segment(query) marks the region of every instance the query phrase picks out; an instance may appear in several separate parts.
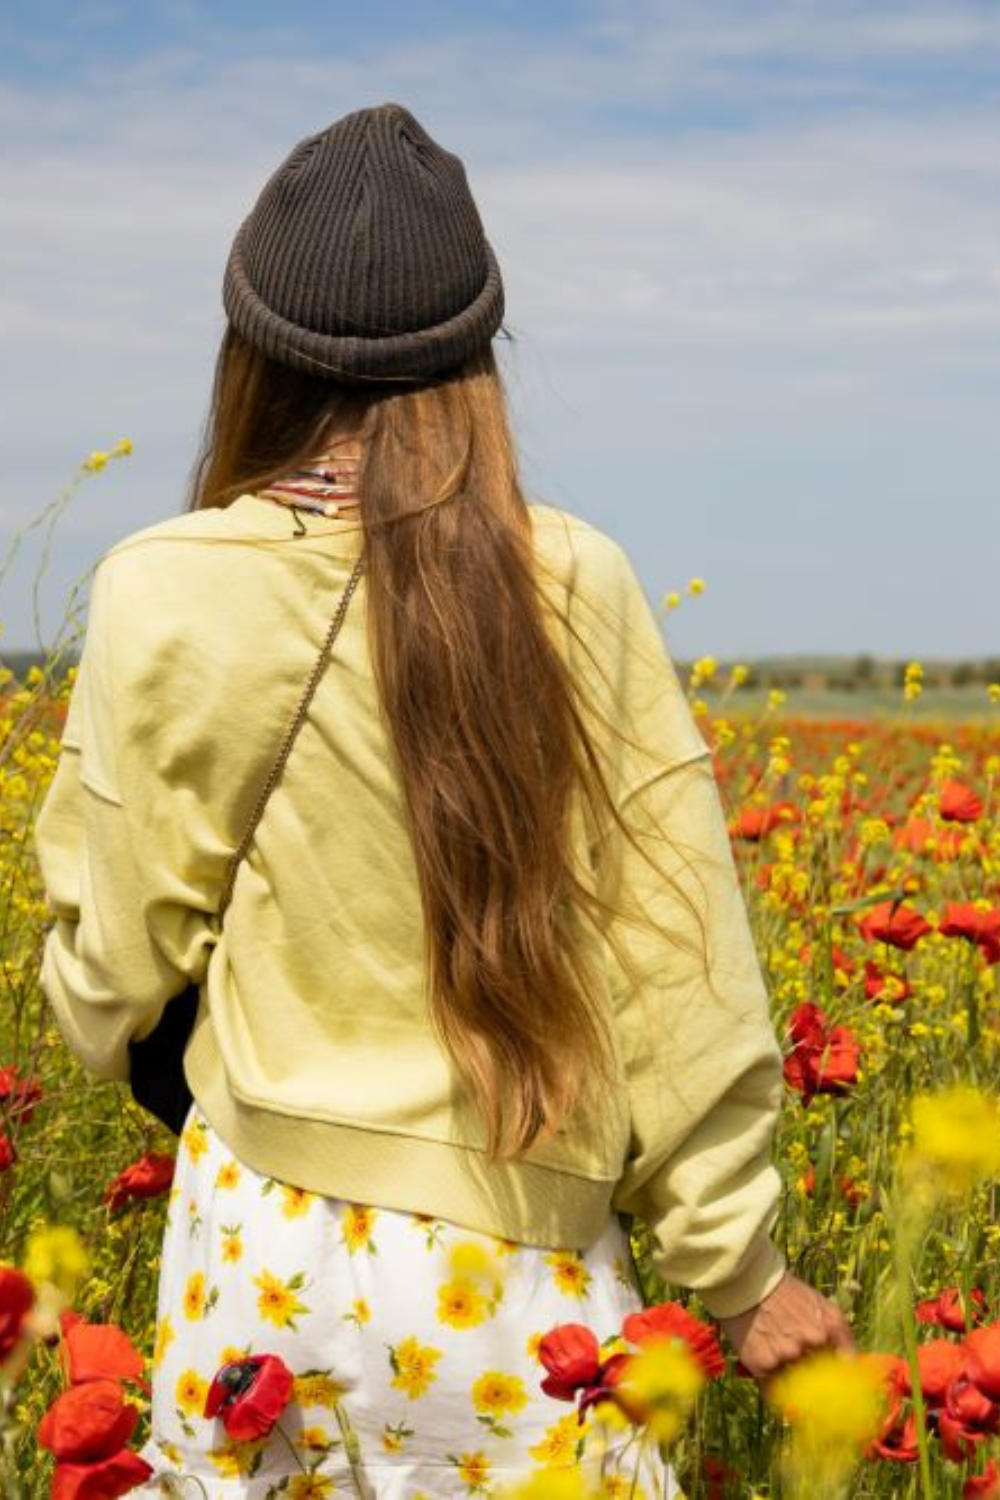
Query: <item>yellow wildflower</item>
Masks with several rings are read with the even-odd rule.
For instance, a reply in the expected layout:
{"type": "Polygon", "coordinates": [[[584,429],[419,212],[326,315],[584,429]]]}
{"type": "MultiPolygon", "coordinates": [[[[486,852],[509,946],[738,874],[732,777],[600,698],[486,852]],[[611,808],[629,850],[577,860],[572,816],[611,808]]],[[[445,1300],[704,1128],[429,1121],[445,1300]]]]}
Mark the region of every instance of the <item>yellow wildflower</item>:
{"type": "Polygon", "coordinates": [[[700,577],[696,577],[691,578],[688,584],[688,591],[693,596],[699,596],[704,592],[706,586],[704,580],[700,577]]]}
{"type": "Polygon", "coordinates": [[[804,1358],[779,1373],[771,1383],[766,1396],[794,1430],[790,1459],[792,1471],[818,1488],[841,1483],[879,1431],[888,1400],[883,1366],[878,1359],[824,1351],[804,1358]]]}
{"type": "Polygon", "coordinates": [[[588,1428],[580,1424],[576,1412],[571,1412],[548,1427],[541,1441],[528,1449],[529,1456],[538,1463],[547,1468],[564,1468],[576,1463],[582,1453],[588,1428]]]}
{"type": "Polygon", "coordinates": [[[152,1364],[155,1369],[161,1364],[167,1349],[176,1336],[169,1314],[157,1322],[152,1360],[152,1364]]]}
{"type": "Polygon", "coordinates": [[[189,1320],[197,1320],[203,1317],[206,1303],[205,1286],[205,1278],[203,1273],[197,1272],[189,1276],[186,1285],[183,1300],[184,1316],[189,1320]]]}
{"type": "Polygon", "coordinates": [[[453,1281],[472,1285],[495,1305],[502,1297],[507,1266],[488,1251],[485,1246],[476,1241],[464,1240],[452,1246],[448,1255],[448,1265],[453,1281]]]}
{"type": "Polygon", "coordinates": [[[289,1479],[286,1494],[293,1500],[324,1500],[335,1492],[334,1480],[315,1473],[294,1475],[289,1479]]]}
{"type": "Polygon", "coordinates": [[[528,1397],[524,1384],[520,1377],[495,1371],[485,1371],[472,1385],[472,1401],[477,1413],[497,1417],[520,1411],[527,1405],[528,1397]]]}
{"type": "Polygon", "coordinates": [[[240,1478],[240,1463],[233,1446],[228,1446],[224,1448],[209,1451],[208,1456],[222,1478],[240,1478]]]}
{"type": "Polygon", "coordinates": [[[43,1225],[30,1233],[27,1239],[22,1265],[23,1272],[37,1286],[48,1284],[56,1288],[62,1298],[72,1301],[81,1283],[91,1270],[90,1256],[79,1233],[71,1226],[43,1225]]]}
{"type": "Polygon", "coordinates": [[[193,1369],[189,1368],[180,1375],[176,1383],[175,1396],[178,1407],[189,1416],[203,1416],[205,1403],[209,1388],[208,1383],[193,1369]]]}
{"type": "Polygon", "coordinates": [[[460,1478],[473,1492],[484,1491],[489,1481],[490,1462],[484,1452],[478,1450],[474,1452],[461,1454],[455,1460],[460,1478]]]}
{"type": "Polygon", "coordinates": [[[242,1258],[244,1249],[242,1240],[237,1230],[224,1231],[221,1250],[222,1261],[232,1263],[238,1262],[242,1258]]]}
{"type": "Polygon", "coordinates": [[[301,1313],[309,1311],[308,1307],[297,1298],[296,1293],[301,1285],[301,1274],[294,1276],[286,1283],[269,1271],[265,1270],[253,1278],[254,1284],[261,1289],[257,1304],[260,1316],[280,1328],[289,1327],[295,1328],[294,1318],[301,1313]]]}
{"type": "Polygon", "coordinates": [[[378,1213],[370,1207],[356,1204],[349,1204],[344,1215],[342,1227],[342,1237],[351,1255],[360,1249],[366,1249],[373,1254],[375,1249],[372,1239],[373,1226],[378,1213]]]}
{"type": "Polygon", "coordinates": [[[710,681],[716,674],[718,665],[716,659],[710,656],[706,656],[696,660],[693,665],[689,684],[690,688],[698,688],[704,683],[710,681]]]}
{"type": "Polygon", "coordinates": [[[439,1321],[453,1328],[462,1329],[477,1326],[486,1319],[488,1312],[487,1300],[471,1281],[460,1279],[455,1279],[439,1287],[437,1315],[439,1321]]]}
{"type": "Polygon", "coordinates": [[[345,1387],[327,1372],[317,1372],[293,1377],[293,1392],[295,1402],[303,1408],[320,1406],[332,1410],[345,1394],[345,1387]]]}
{"type": "MultiPolygon", "coordinates": [[[[605,1488],[597,1492],[589,1485],[578,1466],[562,1471],[542,1470],[514,1487],[500,1491],[500,1500],[596,1500],[596,1496],[612,1493],[605,1488]]],[[[627,1489],[622,1493],[629,1494],[627,1489]]]]}
{"type": "Polygon", "coordinates": [[[661,1443],[670,1443],[676,1439],[705,1381],[704,1372],[687,1347],[680,1342],[653,1340],[629,1362],[623,1380],[616,1386],[616,1395],[627,1414],[638,1423],[647,1424],[652,1435],[661,1443]]]}
{"type": "Polygon", "coordinates": [[[425,1394],[429,1386],[438,1378],[434,1368],[441,1356],[442,1351],[431,1346],[422,1346],[415,1337],[411,1336],[401,1341],[398,1345],[390,1349],[390,1360],[394,1373],[392,1385],[405,1393],[410,1400],[414,1400],[425,1394]]]}
{"type": "Polygon", "coordinates": [[[925,1166],[934,1174],[937,1186],[947,1194],[961,1194],[969,1190],[977,1180],[1000,1175],[1000,1114],[996,1100],[971,1087],[959,1086],[934,1094],[917,1095],[911,1102],[912,1142],[904,1167],[925,1166]]]}
{"type": "Polygon", "coordinates": [[[231,1440],[219,1448],[209,1452],[208,1457],[224,1478],[251,1477],[260,1466],[260,1455],[268,1440],[267,1437],[253,1440],[241,1441],[231,1440]]]}
{"type": "Polygon", "coordinates": [[[208,1149],[207,1132],[205,1122],[196,1116],[185,1128],[180,1138],[182,1146],[186,1149],[192,1162],[196,1163],[208,1149]]]}
{"type": "Polygon", "coordinates": [[[459,1278],[487,1278],[491,1273],[491,1258],[484,1246],[477,1242],[468,1240],[459,1242],[452,1246],[448,1255],[448,1263],[452,1275],[459,1278]]]}
{"type": "Polygon", "coordinates": [[[281,1184],[280,1189],[283,1197],[282,1210],[282,1215],[288,1219],[300,1217],[308,1211],[314,1200],[315,1195],[308,1190],[288,1184],[281,1184]]]}
{"type": "Polygon", "coordinates": [[[578,1253],[557,1251],[545,1256],[546,1264],[552,1268],[554,1281],[557,1288],[563,1295],[580,1299],[585,1298],[588,1294],[592,1278],[582,1258],[578,1253]]]}

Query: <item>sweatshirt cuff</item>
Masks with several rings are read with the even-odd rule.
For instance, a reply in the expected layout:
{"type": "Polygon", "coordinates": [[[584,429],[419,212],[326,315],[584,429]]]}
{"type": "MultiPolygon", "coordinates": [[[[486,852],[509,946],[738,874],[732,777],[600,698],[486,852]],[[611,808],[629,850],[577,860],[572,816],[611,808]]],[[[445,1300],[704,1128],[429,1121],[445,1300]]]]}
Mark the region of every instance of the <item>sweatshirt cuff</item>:
{"type": "Polygon", "coordinates": [[[709,1288],[698,1289],[698,1296],[715,1319],[733,1317],[754,1307],[766,1297],[780,1282],[787,1268],[785,1257],[769,1238],[764,1238],[751,1254],[737,1275],[723,1283],[709,1288]]]}

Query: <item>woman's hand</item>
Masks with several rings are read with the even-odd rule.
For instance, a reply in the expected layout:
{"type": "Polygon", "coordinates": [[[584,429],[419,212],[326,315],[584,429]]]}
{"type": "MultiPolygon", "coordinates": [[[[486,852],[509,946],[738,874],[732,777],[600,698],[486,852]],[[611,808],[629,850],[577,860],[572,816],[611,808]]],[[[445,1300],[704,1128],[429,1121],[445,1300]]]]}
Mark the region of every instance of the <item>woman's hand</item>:
{"type": "Polygon", "coordinates": [[[851,1353],[857,1348],[846,1318],[836,1305],[793,1275],[786,1273],[781,1282],[757,1305],[740,1314],[718,1320],[748,1373],[759,1381],[767,1380],[783,1366],[820,1349],[829,1348],[851,1353]]]}

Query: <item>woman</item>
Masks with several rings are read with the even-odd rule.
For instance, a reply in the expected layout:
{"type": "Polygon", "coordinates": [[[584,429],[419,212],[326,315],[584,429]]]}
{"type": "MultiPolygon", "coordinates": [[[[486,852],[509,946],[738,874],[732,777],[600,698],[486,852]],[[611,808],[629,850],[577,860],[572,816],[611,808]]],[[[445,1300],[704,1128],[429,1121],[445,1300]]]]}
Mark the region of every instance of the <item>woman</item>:
{"type": "MultiPolygon", "coordinates": [[[[491,344],[503,316],[502,281],[458,159],[438,146],[404,108],[389,105],[352,114],[299,144],[267,183],[232,247],[223,290],[228,317],[206,435],[187,513],[128,536],[101,559],[57,775],[37,825],[37,846],[56,923],[47,941],[42,981],[70,1048],[100,1078],[127,1080],[129,1040],[145,1037],[191,978],[203,997],[184,1067],[193,1092],[163,1246],[153,1388],[150,1495],[175,1475],[208,1497],[358,1493],[394,1497],[481,1495],[542,1465],[579,1463],[613,1477],[618,1460],[540,1389],[537,1338],[559,1322],[587,1323],[604,1340],[640,1302],[621,1215],[647,1223],[664,1278],[699,1292],[751,1373],[761,1378],[813,1347],[852,1345],[841,1313],[788,1273],[770,1236],[780,1184],[768,1153],[781,1089],[780,1061],[706,745],[692,719],[643,592],[623,552],[601,532],[557,508],[525,504],[491,344]],[[206,1389],[221,1365],[263,1352],[279,1355],[296,1376],[293,1400],[270,1439],[240,1446],[204,1410],[206,1389]],[[225,874],[333,609],[360,558],[364,572],[319,688],[238,873],[223,924],[215,918],[225,874]]],[[[650,1454],[641,1482],[669,1494],[671,1478],[650,1454]]]]}

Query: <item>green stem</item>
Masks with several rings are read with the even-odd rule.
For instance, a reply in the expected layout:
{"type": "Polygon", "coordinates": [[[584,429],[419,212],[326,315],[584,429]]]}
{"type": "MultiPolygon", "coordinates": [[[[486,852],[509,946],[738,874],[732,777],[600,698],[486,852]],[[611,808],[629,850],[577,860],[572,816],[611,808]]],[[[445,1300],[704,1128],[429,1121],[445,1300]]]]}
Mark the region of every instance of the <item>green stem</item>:
{"type": "Polygon", "coordinates": [[[340,1403],[336,1402],[334,1406],[334,1412],[342,1437],[345,1451],[350,1467],[354,1489],[360,1500],[375,1500],[366,1480],[362,1467],[360,1443],[356,1432],[340,1403]]]}
{"type": "Polygon", "coordinates": [[[907,1361],[910,1373],[913,1407],[919,1451],[919,1468],[923,1500],[935,1500],[931,1480],[928,1433],[917,1352],[917,1328],[912,1302],[910,1253],[905,1229],[896,1222],[894,1238],[894,1253],[899,1293],[901,1299],[900,1316],[907,1361]]]}
{"type": "Polygon", "coordinates": [[[981,1035],[978,996],[978,975],[974,961],[974,952],[966,958],[965,990],[966,994],[967,1036],[968,1058],[973,1081],[978,1081],[977,1053],[981,1035]]]}
{"type": "Polygon", "coordinates": [[[629,1500],[635,1500],[638,1490],[642,1461],[648,1435],[648,1428],[644,1428],[640,1437],[632,1483],[629,1490],[629,1500]]]}
{"type": "Polygon", "coordinates": [[[295,1446],[277,1421],[272,1431],[277,1432],[282,1438],[302,1472],[309,1473],[299,1454],[295,1446]]]}

